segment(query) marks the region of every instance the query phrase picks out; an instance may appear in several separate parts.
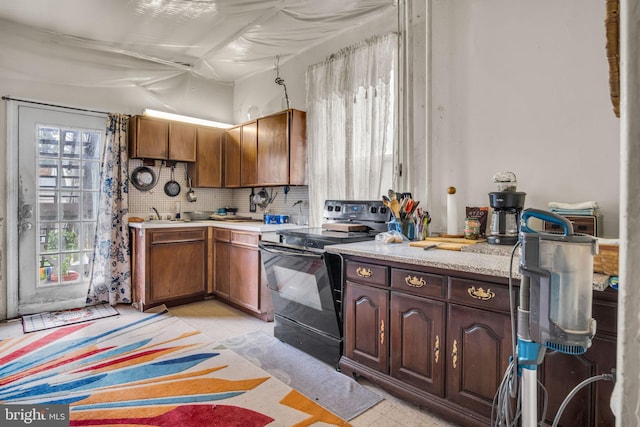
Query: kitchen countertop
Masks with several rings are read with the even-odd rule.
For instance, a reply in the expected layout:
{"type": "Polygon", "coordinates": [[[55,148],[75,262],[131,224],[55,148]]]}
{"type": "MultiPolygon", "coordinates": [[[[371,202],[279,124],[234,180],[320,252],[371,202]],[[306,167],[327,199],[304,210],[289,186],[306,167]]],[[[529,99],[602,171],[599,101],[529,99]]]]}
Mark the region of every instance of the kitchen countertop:
{"type": "MultiPolygon", "coordinates": [[[[513,246],[490,245],[485,243],[473,244],[461,251],[431,249],[426,251],[422,248],[409,246],[409,242],[387,244],[370,241],[326,246],[324,250],[333,253],[358,256],[415,265],[480,274],[504,278],[509,278],[511,269],[512,278],[520,279],[519,266],[519,251],[515,255],[512,262],[510,256],[513,246]]],[[[602,291],[608,287],[608,276],[594,272],[594,280],[593,289],[602,291]]]]}
{"type": "Polygon", "coordinates": [[[253,221],[233,221],[213,220],[191,221],[162,220],[158,221],[132,222],[128,224],[130,227],[140,229],[177,228],[200,227],[207,227],[209,226],[237,230],[264,233],[275,232],[281,230],[301,228],[308,228],[308,226],[289,224],[266,224],[259,220],[253,221]]]}

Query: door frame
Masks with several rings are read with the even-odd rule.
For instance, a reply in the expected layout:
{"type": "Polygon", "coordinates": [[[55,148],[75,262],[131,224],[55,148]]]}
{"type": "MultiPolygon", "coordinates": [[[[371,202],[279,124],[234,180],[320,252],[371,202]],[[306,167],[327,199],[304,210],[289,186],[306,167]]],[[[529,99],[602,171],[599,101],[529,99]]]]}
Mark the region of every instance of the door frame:
{"type": "Polygon", "coordinates": [[[6,219],[5,223],[6,231],[6,290],[7,294],[6,303],[7,319],[18,317],[19,288],[18,247],[18,220],[17,216],[18,208],[18,151],[18,111],[20,106],[25,106],[29,105],[23,102],[9,100],[6,106],[7,119],[6,124],[6,130],[7,134],[6,143],[7,148],[5,165],[6,169],[6,219]]]}
{"type": "MultiPolygon", "coordinates": [[[[49,104],[25,99],[21,100],[5,98],[7,102],[6,107],[6,143],[7,147],[5,168],[6,172],[6,218],[4,223],[6,230],[6,302],[6,318],[10,319],[19,317],[19,237],[18,228],[19,222],[17,216],[19,205],[19,167],[18,163],[19,157],[19,138],[18,131],[20,107],[37,108],[59,112],[68,112],[79,111],[106,115],[106,112],[95,111],[76,107],[49,104]]],[[[3,314],[0,310],[0,320],[3,314]]]]}

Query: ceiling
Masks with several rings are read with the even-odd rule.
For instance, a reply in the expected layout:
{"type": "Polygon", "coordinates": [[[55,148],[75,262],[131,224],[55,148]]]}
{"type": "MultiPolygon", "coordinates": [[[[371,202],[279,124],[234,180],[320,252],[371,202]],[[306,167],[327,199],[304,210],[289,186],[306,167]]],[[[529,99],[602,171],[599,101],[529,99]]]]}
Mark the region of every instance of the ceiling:
{"type": "Polygon", "coordinates": [[[189,71],[203,78],[223,82],[233,82],[262,71],[273,70],[277,62],[282,64],[296,55],[339,34],[341,30],[351,28],[385,13],[392,13],[398,0],[32,0],[26,1],[0,0],[0,26],[11,27],[13,35],[45,40],[49,46],[75,46],[87,49],[88,57],[103,54],[115,60],[134,59],[138,62],[189,71]]]}

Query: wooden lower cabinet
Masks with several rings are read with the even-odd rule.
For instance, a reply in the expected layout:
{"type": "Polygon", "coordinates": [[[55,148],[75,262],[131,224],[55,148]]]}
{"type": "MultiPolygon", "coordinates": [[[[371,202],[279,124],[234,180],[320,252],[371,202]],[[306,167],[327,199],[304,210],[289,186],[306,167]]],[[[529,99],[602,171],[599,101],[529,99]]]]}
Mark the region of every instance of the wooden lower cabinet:
{"type": "Polygon", "coordinates": [[[443,368],[446,358],[444,342],[445,310],[445,303],[392,291],[391,296],[391,316],[390,325],[391,340],[390,375],[408,384],[438,396],[444,396],[444,372],[443,368]]]}
{"type": "Polygon", "coordinates": [[[388,290],[369,287],[347,282],[345,289],[345,333],[346,337],[344,351],[346,356],[355,361],[388,374],[388,334],[387,330],[389,321],[388,299],[388,290]]]}
{"type": "Polygon", "coordinates": [[[478,309],[450,304],[447,313],[447,398],[485,417],[490,418],[492,410],[493,400],[509,363],[512,354],[510,317],[505,314],[488,312],[478,309]]]}
{"type": "Polygon", "coordinates": [[[273,307],[268,289],[266,285],[266,276],[263,269],[258,244],[261,234],[250,232],[213,227],[213,294],[221,300],[261,319],[267,321],[273,321],[273,307]]]}
{"type": "Polygon", "coordinates": [[[134,287],[133,298],[134,303],[140,311],[162,304],[169,306],[182,304],[204,299],[206,287],[207,247],[207,233],[205,227],[194,228],[134,229],[133,236],[133,260],[132,279],[134,287]]]}
{"type": "MultiPolygon", "coordinates": [[[[396,396],[420,405],[449,420],[464,426],[490,426],[494,398],[512,356],[512,335],[509,311],[510,296],[507,280],[457,271],[441,270],[345,255],[344,270],[344,353],[339,365],[343,374],[365,377],[396,396]]],[[[594,294],[594,315],[599,329],[591,347],[582,357],[549,352],[538,369],[540,379],[550,394],[546,420],[550,426],[562,401],[578,383],[595,375],[609,374],[615,365],[616,295],[607,291],[594,294]]],[[[613,382],[597,381],[577,394],[566,409],[559,425],[604,426],[615,425],[608,403],[613,386],[613,382]]],[[[542,394],[538,401],[542,405],[542,394]]]]}

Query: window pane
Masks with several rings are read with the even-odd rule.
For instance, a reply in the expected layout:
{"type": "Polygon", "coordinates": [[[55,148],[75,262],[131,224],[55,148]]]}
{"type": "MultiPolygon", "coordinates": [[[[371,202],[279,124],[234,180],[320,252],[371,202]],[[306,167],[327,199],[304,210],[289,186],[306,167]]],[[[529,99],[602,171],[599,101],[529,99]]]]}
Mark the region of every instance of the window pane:
{"type": "Polygon", "coordinates": [[[99,163],[95,162],[84,162],[82,166],[83,168],[83,190],[99,190],[100,167],[99,163]]]}
{"type": "Polygon", "coordinates": [[[97,132],[83,132],[82,139],[83,137],[83,158],[86,160],[95,160],[99,159],[100,152],[99,148],[100,146],[100,142],[101,134],[97,132]]]}
{"type": "MultiPolygon", "coordinates": [[[[94,221],[89,223],[83,223],[83,241],[84,243],[82,247],[85,250],[93,251],[95,236],[95,231],[96,225],[94,221]]],[[[92,253],[89,253],[89,260],[92,256],[92,253]]]]}
{"type": "Polygon", "coordinates": [[[81,132],[76,130],[62,130],[62,157],[69,158],[80,158],[81,143],[80,139],[81,135],[81,132]]]}
{"type": "Polygon", "coordinates": [[[80,166],[80,161],[68,161],[66,160],[62,162],[61,171],[62,175],[60,184],[62,189],[80,189],[80,178],[79,174],[80,166]]]}
{"type": "Polygon", "coordinates": [[[83,199],[83,203],[82,220],[97,220],[97,212],[99,200],[99,192],[94,192],[90,193],[85,191],[83,199]]]}
{"type": "Polygon", "coordinates": [[[80,223],[72,222],[74,223],[69,223],[63,224],[63,229],[61,239],[61,251],[68,251],[80,249],[79,248],[80,223]]]}
{"type": "Polygon", "coordinates": [[[38,128],[38,138],[39,142],[38,146],[39,154],[40,156],[53,157],[58,157],[59,151],[59,129],[40,126],[38,128]]]}
{"type": "Polygon", "coordinates": [[[79,206],[80,192],[60,192],[60,202],[62,205],[62,220],[80,220],[80,211],[79,206]]]}

